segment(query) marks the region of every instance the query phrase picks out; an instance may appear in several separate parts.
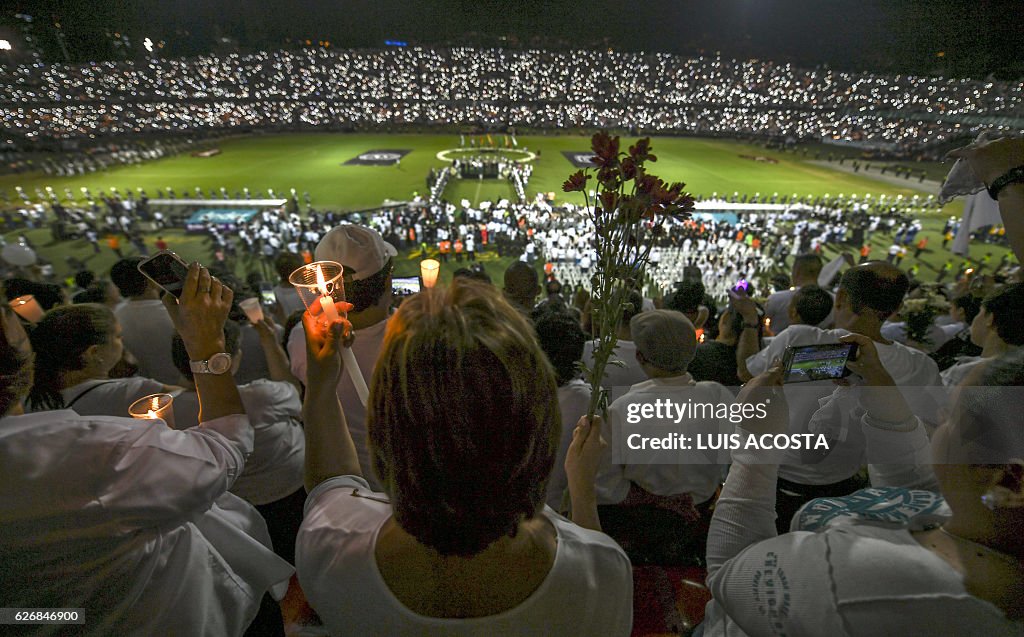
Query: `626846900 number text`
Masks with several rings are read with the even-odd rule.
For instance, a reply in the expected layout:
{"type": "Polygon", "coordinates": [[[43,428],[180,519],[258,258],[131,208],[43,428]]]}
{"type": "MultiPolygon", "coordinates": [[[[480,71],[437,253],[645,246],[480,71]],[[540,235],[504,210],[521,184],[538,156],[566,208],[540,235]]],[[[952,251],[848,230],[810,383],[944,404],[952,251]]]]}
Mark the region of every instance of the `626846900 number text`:
{"type": "Polygon", "coordinates": [[[85,624],[85,619],[84,609],[78,608],[0,608],[0,625],[31,624],[85,624]]]}

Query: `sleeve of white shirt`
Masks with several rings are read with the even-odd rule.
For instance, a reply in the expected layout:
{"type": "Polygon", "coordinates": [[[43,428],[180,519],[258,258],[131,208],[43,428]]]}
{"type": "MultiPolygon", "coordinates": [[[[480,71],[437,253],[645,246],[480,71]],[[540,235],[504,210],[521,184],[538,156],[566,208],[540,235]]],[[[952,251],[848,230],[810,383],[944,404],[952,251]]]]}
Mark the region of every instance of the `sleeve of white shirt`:
{"type": "Polygon", "coordinates": [[[939,486],[932,468],[931,448],[927,434],[919,418],[913,417],[909,423],[894,424],[878,421],[865,414],[860,421],[866,440],[866,455],[871,485],[875,487],[898,487],[927,490],[938,492],[939,486]]]}
{"type": "Polygon", "coordinates": [[[777,358],[781,358],[796,333],[792,326],[783,330],[777,335],[772,340],[766,347],[755,354],[747,358],[746,363],[747,368],[751,375],[756,376],[766,371],[771,363],[777,358]]]}
{"type": "Polygon", "coordinates": [[[173,430],[160,423],[141,425],[136,421],[129,421],[124,429],[111,428],[111,434],[117,438],[110,441],[110,454],[101,461],[106,470],[97,486],[97,500],[104,509],[110,511],[112,519],[129,528],[137,528],[170,519],[180,519],[183,514],[204,511],[218,497],[227,491],[244,467],[246,457],[253,450],[253,431],[246,414],[235,414],[209,421],[197,427],[181,431],[173,430]]]}

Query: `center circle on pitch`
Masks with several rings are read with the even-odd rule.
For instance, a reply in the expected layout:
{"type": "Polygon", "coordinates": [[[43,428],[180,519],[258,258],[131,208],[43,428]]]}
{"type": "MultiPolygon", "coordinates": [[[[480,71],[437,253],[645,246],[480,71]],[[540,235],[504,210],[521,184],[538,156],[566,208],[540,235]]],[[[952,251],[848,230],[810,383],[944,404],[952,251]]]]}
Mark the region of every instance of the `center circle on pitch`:
{"type": "Polygon", "coordinates": [[[471,155],[475,157],[492,155],[520,163],[525,163],[530,162],[536,159],[536,154],[530,151],[514,148],[493,150],[484,148],[461,147],[442,150],[436,154],[437,159],[446,162],[452,162],[461,157],[455,156],[450,156],[449,153],[457,153],[471,155]],[[512,157],[509,155],[519,155],[519,157],[512,157]]]}

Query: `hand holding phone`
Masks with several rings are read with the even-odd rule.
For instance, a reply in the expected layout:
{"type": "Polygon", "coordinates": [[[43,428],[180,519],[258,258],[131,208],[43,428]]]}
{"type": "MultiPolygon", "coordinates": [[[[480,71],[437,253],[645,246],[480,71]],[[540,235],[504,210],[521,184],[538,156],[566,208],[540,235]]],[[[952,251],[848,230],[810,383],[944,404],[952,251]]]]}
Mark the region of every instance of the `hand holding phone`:
{"type": "Polygon", "coordinates": [[[172,251],[168,250],[163,250],[139,263],[137,267],[141,273],[166,292],[180,299],[182,293],[189,268],[188,264],[172,251]]]}

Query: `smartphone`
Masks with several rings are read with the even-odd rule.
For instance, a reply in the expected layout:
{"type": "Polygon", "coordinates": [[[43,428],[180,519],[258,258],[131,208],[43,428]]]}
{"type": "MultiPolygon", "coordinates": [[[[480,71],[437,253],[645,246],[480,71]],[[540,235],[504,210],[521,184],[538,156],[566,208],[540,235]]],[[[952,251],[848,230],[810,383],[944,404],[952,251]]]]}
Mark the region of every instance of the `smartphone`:
{"type": "Polygon", "coordinates": [[[188,270],[188,264],[172,251],[165,250],[159,252],[152,256],[145,259],[138,264],[138,270],[162,289],[180,299],[188,270]]]}
{"type": "Polygon", "coordinates": [[[418,293],[421,289],[420,282],[418,277],[406,277],[402,278],[392,278],[393,295],[406,296],[418,293]]]}
{"type": "Polygon", "coordinates": [[[830,380],[839,379],[847,376],[851,373],[846,366],[847,361],[856,357],[856,343],[836,343],[801,346],[793,346],[786,349],[783,361],[785,383],[794,383],[823,380],[830,380]]]}
{"type": "Polygon", "coordinates": [[[273,289],[273,285],[268,282],[261,282],[259,285],[260,299],[262,304],[269,307],[275,305],[277,302],[276,296],[273,289]]]}

